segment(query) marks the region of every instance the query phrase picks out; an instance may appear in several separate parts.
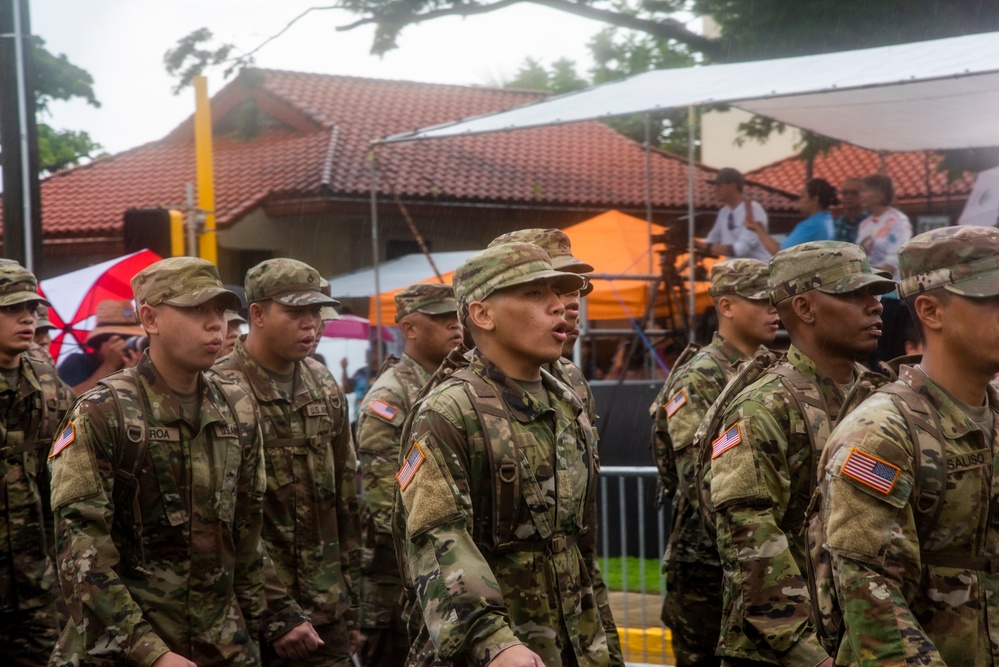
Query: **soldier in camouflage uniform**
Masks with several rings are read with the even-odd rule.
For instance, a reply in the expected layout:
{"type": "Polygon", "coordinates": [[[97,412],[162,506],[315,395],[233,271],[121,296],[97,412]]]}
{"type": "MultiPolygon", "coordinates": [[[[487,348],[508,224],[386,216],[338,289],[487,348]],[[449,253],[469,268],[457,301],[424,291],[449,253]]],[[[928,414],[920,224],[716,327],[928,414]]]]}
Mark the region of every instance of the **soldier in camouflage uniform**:
{"type": "MultiPolygon", "coordinates": [[[[581,369],[572,362],[573,349],[579,336],[580,299],[593,291],[593,286],[587,279],[580,289],[560,294],[565,310],[565,318],[568,324],[567,338],[563,346],[561,358],[548,365],[547,370],[575,391],[586,408],[591,425],[596,426],[595,402],[589,385],[581,369]]],[[[562,231],[554,228],[520,230],[499,236],[490,243],[489,247],[506,243],[533,243],[546,251],[555,270],[583,275],[593,271],[594,267],[578,259],[572,255],[570,238],[562,231]]]]}
{"type": "Polygon", "coordinates": [[[395,295],[396,315],[404,340],[404,354],[398,359],[392,358],[366,395],[359,411],[357,426],[357,436],[364,491],[362,514],[364,541],[361,569],[361,627],[365,638],[361,664],[387,667],[404,664],[410,646],[401,600],[403,588],[391,527],[393,502],[404,421],[412,409],[421,390],[449,352],[462,342],[462,330],[456,315],[457,307],[452,286],[437,284],[416,284],[395,295]]]}
{"type": "Polygon", "coordinates": [[[49,502],[49,481],[46,458],[59,424],[75,399],[71,389],[60,381],[53,366],[29,355],[37,319],[37,309],[47,302],[38,295],[36,277],[15,262],[0,265],[0,540],[0,665],[45,665],[58,635],[59,620],[56,605],[58,590],[53,558],[52,514],[49,502]]]}
{"type": "Polygon", "coordinates": [[[999,370],[999,229],[961,226],[935,230],[914,237],[899,250],[900,296],[905,299],[922,331],[926,349],[918,365],[902,366],[899,381],[867,399],[836,427],[829,439],[828,490],[823,510],[828,548],[833,555],[845,633],[837,657],[838,665],[943,665],[992,666],[999,663],[999,637],[995,626],[999,611],[999,490],[999,393],[988,383],[999,370]],[[910,430],[906,411],[914,412],[934,428],[910,430]],[[903,389],[901,402],[884,390],[903,389]]]}
{"type": "Polygon", "coordinates": [[[319,333],[323,309],[340,304],[322,292],[320,274],[310,266],[294,259],[279,258],[264,261],[247,271],[244,286],[249,308],[249,333],[239,339],[232,354],[219,360],[212,369],[233,381],[253,397],[260,410],[267,478],[262,539],[280,580],[305,611],[322,641],[304,637],[291,644],[282,633],[288,626],[281,609],[269,606],[262,627],[262,654],[265,665],[348,665],[361,640],[357,622],[360,551],[360,525],[354,480],[356,461],[344,394],[326,367],[308,356],[319,333]]]}
{"type": "Polygon", "coordinates": [[[805,575],[804,513],[816,483],[816,466],[831,424],[835,422],[848,389],[865,371],[856,361],[868,357],[876,347],[881,330],[879,295],[895,289],[887,273],[872,271],[863,249],[852,244],[823,241],[802,244],[779,252],[770,261],[771,298],[792,340],[786,361],[775,366],[720,409],[724,415],[720,432],[711,440],[710,499],[715,512],[716,541],[724,572],[721,630],[718,652],[726,665],[818,665],[832,662],[816,636],[805,575]]]}
{"type": "Polygon", "coordinates": [[[732,259],[713,265],[710,290],[719,319],[719,328],[710,344],[696,352],[687,362],[676,365],[650,409],[654,421],[652,443],[662,488],[671,496],[673,524],[662,564],[667,584],[661,620],[672,630],[672,645],[679,666],[718,665],[720,660],[714,655],[720,631],[722,571],[716,548],[702,521],[694,471],[697,455],[693,446],[694,436],[703,418],[741,363],[773,341],[779,322],[776,310],[769,300],[768,265],[756,259],[732,259]]]}
{"type": "Polygon", "coordinates": [[[581,277],[553,270],[547,254],[534,244],[501,244],[474,255],[456,271],[454,281],[460,319],[469,327],[476,346],[469,365],[454,372],[418,403],[397,478],[405,511],[408,560],[426,623],[410,654],[409,664],[579,666],[621,664],[620,653],[609,648],[596,587],[602,579],[588,533],[595,530],[596,459],[591,427],[578,396],[542,368],[560,356],[567,329],[559,293],[581,288],[581,277]]]}
{"type": "Polygon", "coordinates": [[[261,501],[265,486],[262,444],[257,412],[251,397],[231,383],[206,375],[222,346],[225,310],[239,308],[239,297],[224,288],[214,265],[194,257],[163,259],[140,272],[132,280],[139,320],[151,340],[138,365],[110,376],[80,398],[51,449],[52,505],[55,514],[59,580],[72,617],[60,637],[49,664],[107,666],[124,664],[197,667],[260,664],[256,640],[264,601],[261,501]]]}

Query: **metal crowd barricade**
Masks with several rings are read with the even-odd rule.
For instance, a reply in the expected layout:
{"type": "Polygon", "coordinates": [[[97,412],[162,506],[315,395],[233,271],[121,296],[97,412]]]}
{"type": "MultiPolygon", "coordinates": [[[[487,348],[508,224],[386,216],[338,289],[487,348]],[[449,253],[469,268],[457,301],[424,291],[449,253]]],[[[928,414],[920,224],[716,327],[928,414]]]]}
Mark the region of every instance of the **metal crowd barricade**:
{"type": "Polygon", "coordinates": [[[675,665],[668,629],[664,628],[660,616],[665,590],[665,581],[658,564],[665,550],[668,528],[669,510],[666,506],[656,511],[654,499],[658,473],[654,466],[607,466],[601,468],[599,495],[599,554],[605,579],[610,573],[612,552],[620,555],[621,591],[609,590],[611,605],[619,632],[626,662],[630,664],[646,664],[675,665]],[[639,591],[628,592],[628,556],[639,556],[639,591]],[[647,512],[656,515],[656,536],[648,535],[647,512]],[[647,561],[652,554],[657,554],[653,572],[647,572],[647,561]],[[659,585],[649,590],[646,584],[647,575],[659,585]],[[650,553],[650,538],[655,540],[656,550],[650,553]],[[616,511],[610,508],[616,497],[616,511]]]}

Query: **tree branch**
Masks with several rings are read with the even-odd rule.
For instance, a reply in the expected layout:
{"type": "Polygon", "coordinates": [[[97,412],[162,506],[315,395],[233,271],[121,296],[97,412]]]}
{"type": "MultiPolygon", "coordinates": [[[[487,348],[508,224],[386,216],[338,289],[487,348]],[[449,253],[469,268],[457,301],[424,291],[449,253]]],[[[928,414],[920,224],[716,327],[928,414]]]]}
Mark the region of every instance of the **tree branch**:
{"type": "MultiPolygon", "coordinates": [[[[719,43],[689,30],[680,22],[673,19],[652,20],[616,11],[596,7],[572,0],[498,0],[489,4],[462,4],[412,15],[409,25],[449,16],[459,16],[464,17],[487,13],[525,2],[550,8],[613,25],[646,33],[662,39],[673,39],[682,43],[716,61],[725,60],[725,51],[719,43]]],[[[337,27],[337,31],[348,31],[364,25],[379,24],[379,17],[369,16],[349,24],[337,27]]]]}

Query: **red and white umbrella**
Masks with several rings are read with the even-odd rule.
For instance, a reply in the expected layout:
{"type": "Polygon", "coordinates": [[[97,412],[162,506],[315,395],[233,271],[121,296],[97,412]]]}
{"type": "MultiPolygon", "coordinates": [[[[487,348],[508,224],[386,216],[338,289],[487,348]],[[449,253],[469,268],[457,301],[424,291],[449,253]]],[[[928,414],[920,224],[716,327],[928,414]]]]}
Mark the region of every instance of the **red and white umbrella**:
{"type": "Polygon", "coordinates": [[[133,298],[130,280],[140,271],[162,258],[157,254],[147,249],[42,281],[39,286],[39,293],[53,305],[49,310],[49,319],[57,329],[49,352],[58,363],[60,353],[77,351],[85,342],[91,329],[95,326],[94,315],[98,304],[106,299],[127,300],[133,298]]]}

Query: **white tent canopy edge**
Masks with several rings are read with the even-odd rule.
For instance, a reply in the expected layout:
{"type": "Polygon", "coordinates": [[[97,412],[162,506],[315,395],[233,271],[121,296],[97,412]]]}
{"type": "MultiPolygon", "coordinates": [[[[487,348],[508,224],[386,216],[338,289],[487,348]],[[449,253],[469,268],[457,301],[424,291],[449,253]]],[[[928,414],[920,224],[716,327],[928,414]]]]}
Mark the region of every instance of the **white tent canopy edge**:
{"type": "Polygon", "coordinates": [[[999,127],[994,110],[999,108],[999,33],[995,32],[851,51],[790,58],[652,71],[626,79],[509,110],[385,137],[380,144],[478,134],[644,113],[670,108],[725,103],[870,149],[893,151],[965,148],[999,144],[999,127]]]}

